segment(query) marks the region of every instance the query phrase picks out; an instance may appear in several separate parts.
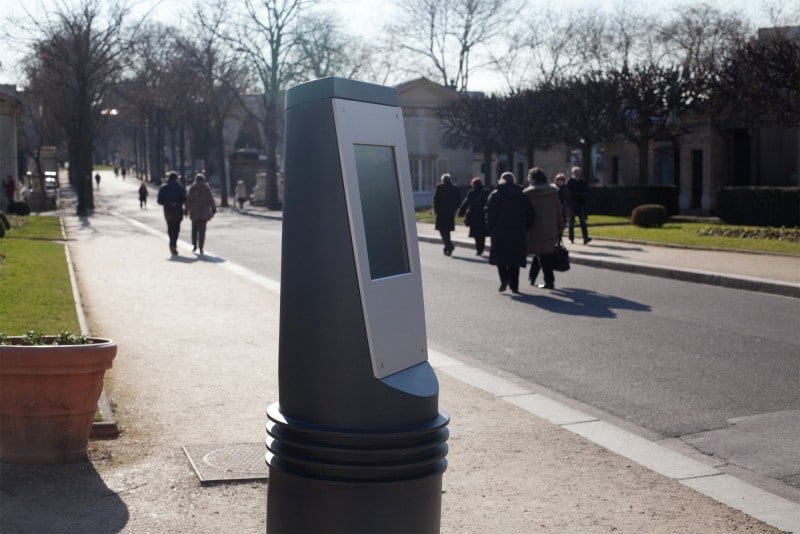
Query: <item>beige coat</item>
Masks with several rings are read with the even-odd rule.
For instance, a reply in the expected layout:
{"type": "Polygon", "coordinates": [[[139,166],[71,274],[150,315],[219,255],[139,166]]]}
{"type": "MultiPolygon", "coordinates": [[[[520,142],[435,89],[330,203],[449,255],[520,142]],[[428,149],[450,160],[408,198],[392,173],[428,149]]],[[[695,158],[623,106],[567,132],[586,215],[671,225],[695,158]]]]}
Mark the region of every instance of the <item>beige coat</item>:
{"type": "Polygon", "coordinates": [[[564,228],[564,221],[557,187],[551,184],[535,184],[524,189],[524,193],[533,206],[535,218],[534,223],[526,236],[528,254],[552,254],[556,243],[564,228]]]}

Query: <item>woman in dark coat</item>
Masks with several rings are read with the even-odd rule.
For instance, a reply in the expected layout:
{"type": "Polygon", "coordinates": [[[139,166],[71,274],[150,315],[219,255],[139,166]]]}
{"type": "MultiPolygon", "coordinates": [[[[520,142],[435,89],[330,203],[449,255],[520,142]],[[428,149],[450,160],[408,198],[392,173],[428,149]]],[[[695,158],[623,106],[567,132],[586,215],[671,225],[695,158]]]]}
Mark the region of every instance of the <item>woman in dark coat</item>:
{"type": "Polygon", "coordinates": [[[514,175],[508,171],[500,176],[498,187],[489,195],[486,208],[486,224],[492,241],[489,258],[490,264],[496,265],[501,282],[499,291],[504,291],[508,287],[515,293],[519,293],[519,269],[526,266],[527,253],[526,232],[532,226],[534,218],[533,208],[520,187],[516,185],[514,175]]]}
{"type": "Polygon", "coordinates": [[[469,237],[473,238],[475,242],[476,255],[482,255],[485,247],[485,238],[487,234],[486,227],[485,208],[489,193],[483,186],[481,179],[476,177],[471,180],[470,184],[472,189],[468,193],[464,201],[459,208],[458,212],[458,216],[464,218],[464,222],[469,228],[469,237]]]}
{"type": "Polygon", "coordinates": [[[437,185],[433,197],[433,210],[435,214],[435,229],[439,231],[441,237],[444,245],[444,254],[450,256],[454,248],[451,238],[451,232],[455,230],[454,218],[460,202],[460,193],[453,183],[450,174],[445,173],[441,177],[441,183],[437,185]]]}

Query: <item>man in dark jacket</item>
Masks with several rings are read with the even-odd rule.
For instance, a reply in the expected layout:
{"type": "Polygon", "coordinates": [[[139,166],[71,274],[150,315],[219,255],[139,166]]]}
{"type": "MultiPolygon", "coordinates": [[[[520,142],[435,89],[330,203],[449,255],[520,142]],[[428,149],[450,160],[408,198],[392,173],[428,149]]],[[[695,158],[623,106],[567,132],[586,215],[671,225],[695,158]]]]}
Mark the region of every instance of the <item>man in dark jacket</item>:
{"type": "Polygon", "coordinates": [[[451,233],[455,228],[454,218],[460,204],[460,195],[458,189],[453,185],[451,175],[446,173],[441,176],[441,183],[436,186],[435,192],[433,198],[433,210],[436,216],[435,221],[435,227],[439,232],[444,244],[444,254],[448,256],[451,255],[454,248],[451,238],[451,233]]]}
{"type": "Polygon", "coordinates": [[[534,213],[531,204],[521,188],[516,184],[514,174],[505,171],[500,177],[497,188],[489,195],[486,208],[486,225],[491,238],[489,262],[497,267],[501,283],[499,291],[505,291],[509,286],[513,293],[519,293],[519,269],[526,266],[527,250],[526,233],[534,221],[534,213]]]}
{"type": "Polygon", "coordinates": [[[582,170],[579,166],[572,167],[572,176],[567,182],[567,187],[570,195],[571,207],[569,217],[568,234],[570,242],[574,243],[574,229],[575,217],[578,216],[584,244],[588,244],[592,240],[588,235],[586,207],[586,201],[589,191],[589,186],[587,181],[583,179],[582,170]]]}
{"type": "Polygon", "coordinates": [[[167,226],[170,250],[173,255],[178,255],[177,242],[180,230],[180,225],[184,215],[184,206],[186,199],[186,194],[184,188],[178,181],[178,176],[176,172],[171,172],[168,177],[168,181],[159,190],[157,200],[158,204],[162,205],[167,226]]]}

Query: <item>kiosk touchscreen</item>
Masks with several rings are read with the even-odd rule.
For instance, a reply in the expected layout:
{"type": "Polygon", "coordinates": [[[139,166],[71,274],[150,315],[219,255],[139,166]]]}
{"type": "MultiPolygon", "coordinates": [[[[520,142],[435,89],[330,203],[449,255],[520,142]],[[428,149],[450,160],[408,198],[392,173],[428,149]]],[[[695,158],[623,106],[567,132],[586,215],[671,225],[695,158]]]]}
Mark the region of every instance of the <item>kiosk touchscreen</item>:
{"type": "Polygon", "coordinates": [[[342,171],[362,302],[375,378],[382,378],[427,360],[425,320],[410,175],[402,116],[400,108],[350,100],[334,99],[334,113],[342,171]]]}

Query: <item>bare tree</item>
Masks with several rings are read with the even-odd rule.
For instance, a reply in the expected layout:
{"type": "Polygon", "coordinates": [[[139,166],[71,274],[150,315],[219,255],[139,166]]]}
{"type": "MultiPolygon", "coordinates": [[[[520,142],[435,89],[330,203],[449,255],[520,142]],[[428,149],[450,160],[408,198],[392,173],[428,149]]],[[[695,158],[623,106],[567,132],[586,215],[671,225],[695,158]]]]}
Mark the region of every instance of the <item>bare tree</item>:
{"type": "Polygon", "coordinates": [[[762,0],[760,4],[762,10],[766,15],[771,27],[783,27],[796,26],[800,25],[800,4],[792,0],[762,0]]]}
{"type": "Polygon", "coordinates": [[[227,172],[227,154],[224,142],[224,122],[246,88],[248,74],[243,55],[235,52],[218,36],[222,27],[229,21],[229,12],[221,3],[195,9],[193,17],[195,23],[192,33],[177,39],[177,50],[186,68],[184,100],[187,122],[201,128],[206,128],[210,142],[193,147],[196,156],[206,161],[212,161],[212,156],[219,174],[222,206],[228,206],[230,183],[227,172]],[[192,121],[197,117],[201,117],[202,121],[192,121]]]}
{"type": "Polygon", "coordinates": [[[490,64],[488,49],[511,22],[518,11],[516,0],[401,0],[397,6],[399,17],[388,26],[388,33],[394,37],[399,46],[410,55],[409,61],[417,63],[417,73],[433,77],[444,85],[467,91],[471,73],[490,64]]]}
{"type": "MultiPolygon", "coordinates": [[[[301,14],[316,2],[312,0],[242,0],[240,15],[215,31],[216,35],[225,40],[234,51],[244,56],[247,66],[257,83],[263,114],[262,120],[266,139],[267,193],[267,207],[276,210],[279,206],[277,195],[277,163],[280,117],[279,101],[281,93],[295,80],[301,70],[296,62],[296,49],[299,45],[298,32],[301,14]]],[[[220,5],[228,9],[226,1],[218,0],[220,5]]]]}
{"type": "Polygon", "coordinates": [[[584,11],[568,12],[549,7],[529,13],[519,29],[507,36],[507,44],[502,53],[493,55],[494,66],[503,75],[509,88],[513,91],[549,83],[556,79],[574,75],[581,71],[586,64],[585,53],[581,45],[584,40],[583,29],[592,27],[583,25],[585,21],[602,20],[602,16],[595,10],[591,11],[597,16],[590,16],[584,11]]]}
{"type": "Polygon", "coordinates": [[[301,80],[335,76],[355,78],[364,72],[366,66],[374,57],[371,47],[359,38],[348,35],[341,30],[342,25],[339,19],[331,12],[303,16],[298,20],[297,47],[295,51],[297,68],[296,78],[301,80]]]}
{"type": "Polygon", "coordinates": [[[732,12],[726,13],[705,3],[682,6],[676,10],[671,19],[657,29],[657,39],[664,47],[666,60],[683,66],[685,70],[699,76],[709,76],[720,67],[727,51],[741,46],[751,30],[738,13],[732,12]]]}
{"type": "Polygon", "coordinates": [[[649,174],[649,153],[650,143],[657,135],[661,134],[668,123],[668,119],[671,114],[679,114],[697,103],[697,94],[705,91],[697,86],[705,82],[687,74],[681,67],[667,67],[652,63],[648,63],[612,72],[609,77],[617,92],[616,97],[620,103],[617,118],[619,127],[627,139],[637,147],[639,156],[639,182],[646,185],[649,174]]]}
{"type": "Polygon", "coordinates": [[[26,63],[28,80],[35,80],[43,99],[43,104],[62,129],[67,139],[70,181],[78,192],[77,214],[85,215],[94,207],[91,182],[93,142],[103,118],[104,96],[121,75],[129,45],[125,35],[123,24],[128,10],[115,2],[103,11],[101,0],[82,0],[79,6],[71,11],[62,3],[45,19],[33,18],[29,21],[31,30],[42,37],[33,44],[33,49],[26,63]]]}
{"type": "Polygon", "coordinates": [[[487,186],[491,185],[492,169],[492,157],[495,150],[504,146],[503,135],[504,127],[502,123],[506,107],[504,99],[494,96],[464,94],[437,109],[438,114],[444,124],[444,131],[442,137],[443,145],[452,148],[465,148],[483,152],[483,162],[484,182],[487,186]]]}
{"type": "Polygon", "coordinates": [[[555,139],[565,142],[581,150],[584,177],[588,180],[595,178],[593,165],[591,165],[591,149],[596,143],[612,140],[616,133],[616,123],[615,118],[619,105],[617,99],[618,92],[612,77],[602,72],[591,72],[573,78],[557,80],[551,88],[549,101],[554,108],[551,128],[555,139]]]}
{"type": "Polygon", "coordinates": [[[720,71],[714,82],[713,112],[717,118],[729,124],[756,129],[763,126],[794,128],[800,127],[800,43],[779,30],[748,42],[726,54],[724,67],[720,71]]]}
{"type": "Polygon", "coordinates": [[[130,110],[126,110],[126,115],[136,123],[137,151],[137,175],[143,178],[147,176],[151,181],[159,181],[166,169],[163,150],[154,147],[165,147],[165,131],[168,122],[174,123],[177,105],[182,101],[182,78],[176,64],[176,46],[174,29],[160,24],[143,25],[137,33],[132,60],[135,66],[130,79],[120,86],[119,90],[130,106],[130,110]]]}

